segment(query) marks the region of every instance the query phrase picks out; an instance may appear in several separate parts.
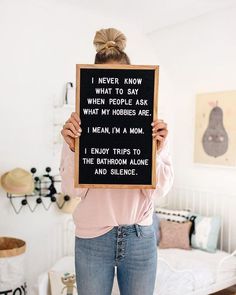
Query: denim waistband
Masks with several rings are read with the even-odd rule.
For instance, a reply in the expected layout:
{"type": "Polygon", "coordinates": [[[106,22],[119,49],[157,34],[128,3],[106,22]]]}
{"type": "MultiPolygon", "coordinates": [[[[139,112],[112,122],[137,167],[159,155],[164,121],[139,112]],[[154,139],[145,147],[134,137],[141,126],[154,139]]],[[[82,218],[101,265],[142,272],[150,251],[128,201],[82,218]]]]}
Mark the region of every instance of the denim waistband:
{"type": "Polygon", "coordinates": [[[123,224],[124,225],[114,226],[115,229],[117,229],[118,233],[125,233],[135,231],[137,236],[139,237],[140,235],[140,225],[136,224],[129,225],[123,224]]]}

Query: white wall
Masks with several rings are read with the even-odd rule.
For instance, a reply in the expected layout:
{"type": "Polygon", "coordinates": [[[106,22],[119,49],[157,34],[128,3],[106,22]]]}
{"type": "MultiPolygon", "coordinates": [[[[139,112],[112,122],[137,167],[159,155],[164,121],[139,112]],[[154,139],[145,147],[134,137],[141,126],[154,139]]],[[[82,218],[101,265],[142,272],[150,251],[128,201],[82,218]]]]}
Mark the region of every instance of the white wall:
{"type": "MultiPolygon", "coordinates": [[[[59,161],[60,154],[54,153],[53,144],[53,103],[62,104],[66,81],[75,81],[75,63],[93,63],[95,52],[92,42],[96,29],[114,26],[123,31],[127,35],[128,41],[127,51],[133,64],[152,64],[156,59],[153,48],[148,44],[148,39],[138,31],[136,24],[132,25],[128,19],[125,23],[109,18],[104,15],[95,15],[76,6],[76,2],[66,4],[66,1],[29,1],[25,0],[15,1],[1,0],[0,5],[0,34],[1,38],[0,53],[0,87],[1,91],[0,108],[0,132],[1,136],[0,153],[0,175],[18,166],[27,169],[35,166],[42,175],[46,166],[52,166],[54,175],[58,173],[59,161]]],[[[0,235],[12,236],[22,238],[27,242],[27,273],[30,285],[35,282],[36,276],[47,268],[61,253],[49,253],[57,227],[66,217],[57,210],[52,208],[48,212],[39,207],[33,214],[26,207],[19,215],[15,214],[5,194],[1,189],[0,194],[0,235]]],[[[57,252],[56,247],[52,251],[57,252]]]]}
{"type": "Polygon", "coordinates": [[[165,80],[166,85],[173,90],[172,97],[168,97],[169,107],[168,114],[173,117],[173,155],[175,170],[175,185],[179,186],[199,188],[215,191],[235,193],[236,168],[219,167],[198,165],[193,163],[194,141],[195,113],[195,97],[197,93],[224,91],[236,89],[236,80],[235,76],[236,60],[235,56],[236,50],[236,40],[235,36],[236,28],[236,8],[235,6],[228,9],[212,12],[183,23],[160,30],[148,35],[156,51],[158,57],[156,62],[167,72],[169,81],[165,80]]]}
{"type": "MultiPolygon", "coordinates": [[[[169,123],[171,132],[175,136],[172,144],[175,170],[175,184],[220,190],[234,191],[235,169],[202,167],[193,164],[195,94],[199,92],[228,90],[235,89],[235,79],[234,70],[236,66],[235,54],[236,50],[236,42],[234,36],[236,21],[234,17],[236,8],[206,15],[185,23],[156,32],[147,37],[140,33],[137,23],[131,24],[129,19],[125,22],[100,14],[94,14],[77,6],[75,1],[70,2],[51,0],[27,0],[1,0],[0,5],[0,34],[1,38],[0,53],[0,87],[1,91],[0,108],[0,132],[1,136],[0,153],[0,175],[18,166],[27,169],[35,166],[41,174],[46,166],[52,166],[54,174],[58,174],[59,153],[54,153],[53,144],[53,103],[61,104],[66,81],[75,81],[75,63],[93,63],[95,53],[92,42],[95,31],[103,27],[114,26],[124,31],[128,39],[127,51],[133,64],[160,64],[159,104],[161,113],[169,123]]],[[[17,236],[27,241],[27,272],[30,283],[34,282],[38,273],[44,271],[60,253],[50,255],[49,249],[58,226],[66,217],[57,210],[52,208],[48,212],[40,208],[33,214],[26,208],[19,215],[15,214],[4,192],[0,190],[0,235],[17,236]]]]}

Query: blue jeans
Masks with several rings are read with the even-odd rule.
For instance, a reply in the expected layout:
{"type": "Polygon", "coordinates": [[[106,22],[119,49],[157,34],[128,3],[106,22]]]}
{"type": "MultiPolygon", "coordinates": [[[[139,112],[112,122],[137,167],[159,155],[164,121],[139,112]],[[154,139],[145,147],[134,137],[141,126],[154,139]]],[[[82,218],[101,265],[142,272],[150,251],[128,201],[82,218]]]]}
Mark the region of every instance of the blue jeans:
{"type": "Polygon", "coordinates": [[[157,261],[157,252],[155,230],[153,224],[148,226],[143,226],[136,224],[131,225],[124,225],[116,226],[108,232],[100,236],[93,238],[83,238],[75,237],[75,262],[77,289],[79,295],[111,295],[113,285],[115,266],[117,267],[117,280],[121,295],[153,295],[155,284],[157,261]]]}
{"type": "Polygon", "coordinates": [[[156,244],[159,245],[160,239],[160,223],[158,215],[154,212],[153,215],[153,225],[155,230],[156,238],[156,244]]]}

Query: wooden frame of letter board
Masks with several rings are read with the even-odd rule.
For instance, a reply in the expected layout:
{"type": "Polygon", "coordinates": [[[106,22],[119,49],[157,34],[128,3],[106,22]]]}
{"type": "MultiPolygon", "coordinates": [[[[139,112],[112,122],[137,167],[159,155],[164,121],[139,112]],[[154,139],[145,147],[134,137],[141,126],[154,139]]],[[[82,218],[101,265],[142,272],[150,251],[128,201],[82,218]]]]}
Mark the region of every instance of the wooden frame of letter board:
{"type": "MultiPolygon", "coordinates": [[[[80,69],[89,69],[93,68],[110,69],[124,69],[143,70],[147,69],[148,70],[152,69],[155,71],[154,80],[154,86],[153,109],[153,121],[157,120],[158,106],[158,94],[159,72],[159,66],[155,65],[156,66],[150,65],[134,65],[112,64],[76,64],[76,101],[75,110],[80,116],[80,69]]],[[[140,184],[141,185],[133,184],[80,184],[79,181],[79,138],[75,138],[75,162],[74,169],[75,167],[74,180],[74,187],[76,188],[80,187],[83,188],[117,188],[146,189],[151,189],[156,188],[156,144],[154,139],[152,145],[152,182],[150,185],[146,185],[140,184]]]]}

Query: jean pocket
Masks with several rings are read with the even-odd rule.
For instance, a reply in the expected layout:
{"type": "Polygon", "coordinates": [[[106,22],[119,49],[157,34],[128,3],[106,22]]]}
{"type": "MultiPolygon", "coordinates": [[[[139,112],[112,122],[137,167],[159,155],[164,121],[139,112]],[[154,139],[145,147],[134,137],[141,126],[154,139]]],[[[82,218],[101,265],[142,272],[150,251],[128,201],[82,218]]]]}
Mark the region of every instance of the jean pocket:
{"type": "Polygon", "coordinates": [[[140,225],[140,227],[139,225],[141,234],[143,237],[154,237],[155,235],[155,230],[153,224],[152,225],[144,226],[140,225]]]}

